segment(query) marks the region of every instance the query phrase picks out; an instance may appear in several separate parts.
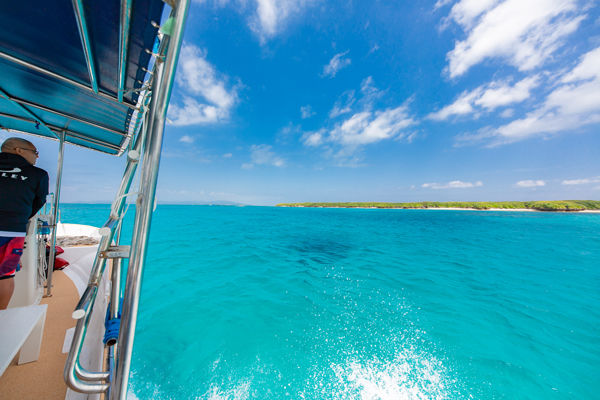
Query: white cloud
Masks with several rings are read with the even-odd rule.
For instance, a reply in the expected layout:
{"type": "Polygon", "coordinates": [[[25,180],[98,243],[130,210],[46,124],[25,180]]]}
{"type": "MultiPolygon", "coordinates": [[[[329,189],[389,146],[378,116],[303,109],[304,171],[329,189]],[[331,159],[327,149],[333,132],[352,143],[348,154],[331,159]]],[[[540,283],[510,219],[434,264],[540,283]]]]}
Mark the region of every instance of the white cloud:
{"type": "Polygon", "coordinates": [[[194,138],[188,135],[183,135],[179,140],[180,142],[190,144],[194,142],[194,138]]]}
{"type": "MultiPolygon", "coordinates": [[[[280,33],[289,19],[293,16],[297,16],[301,14],[305,8],[319,0],[256,0],[257,8],[256,13],[251,19],[249,24],[251,29],[258,35],[262,43],[280,33]]],[[[239,1],[244,5],[245,1],[239,1]]]]}
{"type": "Polygon", "coordinates": [[[508,108],[503,111],[502,112],[500,115],[502,118],[510,118],[514,116],[515,110],[511,108],[508,108]]]}
{"type": "Polygon", "coordinates": [[[434,10],[438,10],[437,9],[447,5],[448,4],[452,2],[452,0],[438,0],[435,5],[434,8],[434,10]]]}
{"type": "Polygon", "coordinates": [[[306,132],[303,136],[301,140],[306,146],[315,147],[320,146],[324,141],[324,137],[325,131],[326,130],[322,129],[321,130],[314,132],[306,132]]]}
{"type": "Polygon", "coordinates": [[[534,187],[541,187],[546,185],[546,182],[542,180],[521,180],[523,181],[518,181],[516,184],[517,187],[529,188],[534,187]]]}
{"type": "Polygon", "coordinates": [[[481,181],[471,182],[464,182],[459,180],[455,180],[444,184],[436,183],[425,183],[421,185],[422,188],[439,189],[465,189],[469,188],[480,187],[484,185],[481,181]]]}
{"type": "Polygon", "coordinates": [[[172,104],[169,107],[168,115],[172,125],[181,126],[212,123],[218,122],[221,118],[219,109],[217,107],[199,102],[192,98],[187,96],[183,96],[183,106],[172,104]]]}
{"type": "Polygon", "coordinates": [[[464,0],[456,3],[452,8],[450,12],[449,18],[457,23],[466,29],[472,28],[477,17],[488,11],[493,7],[498,4],[499,0],[464,0]]]}
{"type": "Polygon", "coordinates": [[[507,81],[495,81],[481,86],[469,92],[464,92],[451,104],[435,112],[431,113],[428,117],[435,120],[444,120],[453,115],[458,115],[475,114],[484,111],[492,111],[499,107],[506,106],[510,104],[519,103],[529,98],[531,90],[539,85],[539,76],[532,76],[524,79],[511,86],[507,81]]]}
{"type": "Polygon", "coordinates": [[[600,79],[600,47],[599,47],[583,55],[579,64],[571,71],[563,77],[561,81],[564,83],[572,83],[578,81],[589,79],[600,79]]]}
{"type": "Polygon", "coordinates": [[[226,86],[226,77],[221,76],[216,70],[206,59],[206,54],[200,49],[192,45],[185,44],[182,49],[179,64],[179,72],[176,79],[179,86],[184,93],[182,100],[183,105],[171,104],[169,108],[169,119],[173,125],[187,125],[213,123],[228,119],[231,110],[237,101],[237,90],[233,88],[228,90],[226,86]]]}
{"type": "Polygon", "coordinates": [[[406,104],[398,107],[374,112],[368,111],[364,111],[356,113],[341,123],[337,124],[329,133],[329,140],[344,145],[351,146],[364,145],[395,137],[402,135],[404,129],[416,123],[408,114],[408,109],[406,104]]]}
{"type": "Polygon", "coordinates": [[[448,63],[447,72],[451,78],[461,76],[474,66],[487,59],[500,59],[522,71],[527,71],[540,66],[562,45],[565,38],[575,31],[584,17],[578,4],[578,0],[461,0],[453,6],[449,18],[462,27],[467,34],[467,39],[456,42],[454,49],[447,54],[448,63]]]}
{"type": "Polygon", "coordinates": [[[568,180],[564,180],[562,181],[562,185],[583,185],[595,183],[600,183],[600,177],[597,177],[593,178],[585,178],[568,180]]]}
{"type": "Polygon", "coordinates": [[[375,87],[373,77],[371,76],[366,77],[361,83],[361,92],[363,95],[362,101],[364,102],[371,103],[384,94],[384,92],[375,87]]]}
{"type": "Polygon", "coordinates": [[[301,142],[308,147],[324,147],[326,157],[333,157],[339,166],[348,166],[355,167],[360,165],[360,157],[354,154],[363,146],[385,140],[403,140],[409,143],[416,136],[416,132],[406,129],[417,123],[410,114],[408,106],[410,99],[400,106],[377,109],[376,103],[385,93],[374,86],[372,77],[367,77],[361,83],[360,98],[356,99],[353,91],[345,91],[336,102],[329,115],[330,119],[330,125],[314,131],[305,132],[301,137],[301,142]],[[340,115],[346,115],[342,119],[335,121],[340,115]]]}
{"type": "Polygon", "coordinates": [[[301,16],[304,10],[313,4],[320,2],[322,0],[254,0],[250,1],[246,0],[192,0],[196,3],[201,4],[209,4],[214,7],[224,7],[229,6],[241,14],[248,17],[248,26],[258,37],[262,45],[283,31],[288,23],[292,20],[301,16]]]}
{"type": "Polygon", "coordinates": [[[332,109],[329,114],[329,118],[334,118],[338,116],[352,111],[352,107],[356,101],[354,96],[354,92],[352,89],[351,91],[347,91],[343,93],[340,97],[335,103],[332,109]]]}
{"type": "Polygon", "coordinates": [[[221,156],[226,159],[232,158],[233,154],[232,156],[232,153],[226,153],[221,156]]]}
{"type": "Polygon", "coordinates": [[[479,98],[474,101],[475,104],[489,110],[493,110],[498,107],[521,102],[529,98],[532,89],[538,86],[539,82],[539,78],[535,76],[523,79],[512,86],[503,83],[495,82],[489,85],[479,98]]]}
{"type": "Polygon", "coordinates": [[[582,56],[579,63],[560,80],[560,84],[547,96],[544,102],[524,117],[497,128],[486,128],[476,135],[466,136],[461,140],[467,141],[485,139],[492,139],[492,145],[508,143],[543,134],[555,134],[561,132],[571,132],[587,125],[600,123],[600,46],[582,56]]]}
{"type": "Polygon", "coordinates": [[[373,108],[375,102],[385,94],[385,92],[375,87],[373,77],[369,76],[362,80],[360,87],[360,93],[362,96],[357,100],[354,90],[349,90],[342,93],[336,101],[332,109],[329,114],[329,118],[335,118],[341,115],[352,112],[354,108],[371,109],[373,108]]]}
{"type": "Polygon", "coordinates": [[[284,6],[280,8],[278,8],[276,0],[257,0],[257,18],[258,26],[255,24],[254,29],[260,34],[267,36],[273,36],[276,32],[279,24],[281,20],[286,18],[288,13],[288,8],[284,6]]]}
{"type": "Polygon", "coordinates": [[[477,88],[470,92],[464,92],[451,104],[447,106],[436,112],[434,112],[428,115],[428,118],[436,120],[444,120],[448,118],[453,115],[462,115],[474,113],[475,109],[474,110],[473,104],[474,100],[481,95],[481,89],[477,88]]]}
{"type": "Polygon", "coordinates": [[[300,108],[302,119],[306,119],[316,114],[312,109],[313,108],[309,105],[305,105],[307,106],[303,106],[300,108]]]}
{"type": "Polygon", "coordinates": [[[280,157],[275,154],[272,150],[272,146],[264,144],[259,145],[252,145],[250,148],[250,153],[251,163],[247,163],[242,165],[242,169],[250,169],[257,165],[269,165],[277,167],[282,167],[285,165],[285,161],[280,157]]]}
{"type": "Polygon", "coordinates": [[[372,54],[376,52],[380,49],[380,46],[378,44],[374,44],[370,49],[368,53],[366,54],[368,55],[372,54]]]}
{"type": "Polygon", "coordinates": [[[345,67],[349,66],[351,63],[351,58],[344,58],[350,51],[344,51],[346,52],[339,53],[335,55],[323,69],[323,76],[334,78],[338,71],[345,67]]]}

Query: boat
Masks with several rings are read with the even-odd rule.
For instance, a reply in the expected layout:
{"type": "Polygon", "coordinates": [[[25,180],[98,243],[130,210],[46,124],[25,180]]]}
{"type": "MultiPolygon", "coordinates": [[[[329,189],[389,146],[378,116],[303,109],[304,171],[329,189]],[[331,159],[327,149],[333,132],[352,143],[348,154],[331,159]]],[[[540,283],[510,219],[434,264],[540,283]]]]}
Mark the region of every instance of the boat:
{"type": "MultiPolygon", "coordinates": [[[[57,237],[96,236],[98,244],[66,247],[65,257],[74,264],[83,265],[78,274],[82,283],[76,306],[64,312],[77,323],[65,340],[68,353],[62,374],[69,389],[64,392],[35,394],[37,376],[25,376],[18,392],[11,392],[0,378],[0,394],[17,398],[88,398],[127,399],[129,374],[141,285],[152,217],[165,121],[183,36],[190,0],[112,0],[100,2],[86,1],[26,0],[0,3],[0,19],[4,27],[0,36],[0,128],[5,131],[29,134],[58,142],[58,161],[55,190],[47,208],[31,219],[28,229],[22,267],[15,280],[16,289],[8,309],[0,313],[14,322],[0,325],[0,334],[10,337],[13,329],[29,315],[34,319],[26,335],[50,329],[55,320],[46,317],[47,306],[62,296],[52,295],[56,288],[53,276],[57,237]],[[68,144],[127,159],[121,182],[105,224],[98,229],[58,223],[64,148],[68,144]],[[122,246],[121,227],[128,200],[135,200],[135,220],[130,246],[122,246]],[[130,192],[135,175],[140,177],[138,193],[130,192]],[[45,266],[46,240],[50,250],[46,277],[45,266]]],[[[11,370],[23,368],[8,354],[11,370]]],[[[21,357],[28,360],[20,343],[21,357]]],[[[62,357],[58,349],[53,349],[57,357],[62,357]]]]}

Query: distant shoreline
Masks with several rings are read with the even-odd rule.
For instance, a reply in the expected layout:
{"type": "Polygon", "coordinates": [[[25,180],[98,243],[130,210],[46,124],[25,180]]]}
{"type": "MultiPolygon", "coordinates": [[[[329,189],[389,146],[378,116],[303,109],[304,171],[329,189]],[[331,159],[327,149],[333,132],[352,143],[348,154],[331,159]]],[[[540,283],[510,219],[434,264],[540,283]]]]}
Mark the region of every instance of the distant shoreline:
{"type": "Polygon", "coordinates": [[[396,207],[388,207],[384,208],[376,207],[352,207],[330,206],[298,206],[276,205],[276,207],[299,208],[325,208],[338,209],[342,208],[363,209],[379,209],[383,210],[387,209],[392,210],[429,210],[452,211],[492,211],[515,212],[551,212],[574,213],[596,213],[600,214],[600,210],[551,210],[523,209],[494,208],[484,209],[471,208],[445,207],[418,208],[396,207]]]}
{"type": "Polygon", "coordinates": [[[477,211],[502,211],[525,212],[555,212],[578,213],[600,213],[600,201],[590,200],[566,200],[564,201],[543,201],[521,202],[438,202],[392,203],[359,202],[345,203],[285,203],[277,204],[276,207],[317,208],[345,208],[368,209],[396,209],[429,210],[477,211]]]}

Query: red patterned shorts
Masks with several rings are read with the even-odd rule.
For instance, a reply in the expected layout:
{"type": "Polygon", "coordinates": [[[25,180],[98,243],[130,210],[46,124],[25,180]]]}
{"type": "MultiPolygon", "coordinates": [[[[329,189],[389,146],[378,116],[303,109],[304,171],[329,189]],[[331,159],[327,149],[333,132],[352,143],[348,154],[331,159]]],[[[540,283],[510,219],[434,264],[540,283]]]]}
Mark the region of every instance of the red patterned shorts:
{"type": "Polygon", "coordinates": [[[20,259],[23,252],[24,242],[25,237],[0,237],[0,279],[5,279],[14,277],[15,274],[19,268],[20,259]]]}

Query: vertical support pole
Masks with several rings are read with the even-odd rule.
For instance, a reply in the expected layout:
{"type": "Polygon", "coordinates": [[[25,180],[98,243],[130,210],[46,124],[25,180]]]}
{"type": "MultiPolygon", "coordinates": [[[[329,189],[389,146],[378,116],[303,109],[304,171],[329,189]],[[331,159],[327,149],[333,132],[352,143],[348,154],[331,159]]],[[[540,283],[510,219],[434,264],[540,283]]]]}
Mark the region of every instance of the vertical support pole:
{"type": "Polygon", "coordinates": [[[128,50],[130,28],[130,24],[132,9],[132,0],[121,0],[120,28],[119,33],[120,33],[119,52],[119,73],[118,96],[119,103],[123,101],[124,90],[126,82],[126,74],[128,50]]]}
{"type": "Polygon", "coordinates": [[[52,225],[52,229],[48,267],[48,271],[46,291],[45,297],[51,297],[52,281],[53,269],[54,269],[56,238],[58,218],[58,212],[60,197],[63,164],[64,152],[64,147],[65,133],[60,131],[59,136],[59,148],[57,166],[56,184],[53,209],[52,225]]]}
{"type": "Polygon", "coordinates": [[[94,56],[92,51],[91,40],[89,35],[83,2],[82,0],[72,0],[74,10],[78,26],[80,36],[90,78],[90,82],[93,90],[98,95],[98,82],[96,73],[94,56]]]}
{"type": "Polygon", "coordinates": [[[172,23],[165,35],[169,41],[167,50],[164,60],[157,59],[153,96],[150,106],[148,131],[149,137],[145,148],[140,179],[140,191],[136,203],[136,211],[128,272],[126,281],[120,331],[117,347],[117,358],[115,378],[110,390],[110,400],[126,400],[131,361],[143,271],[154,204],[164,127],[168,105],[183,36],[183,30],[189,7],[190,0],[181,0],[172,14],[172,23]]]}
{"type": "MultiPolygon", "coordinates": [[[[118,318],[120,310],[121,274],[122,258],[117,258],[112,260],[111,283],[111,288],[110,319],[118,318]]],[[[117,229],[115,244],[118,246],[120,244],[120,240],[122,225],[122,220],[120,220],[117,229]]]]}

